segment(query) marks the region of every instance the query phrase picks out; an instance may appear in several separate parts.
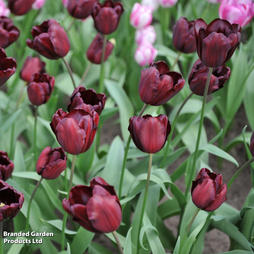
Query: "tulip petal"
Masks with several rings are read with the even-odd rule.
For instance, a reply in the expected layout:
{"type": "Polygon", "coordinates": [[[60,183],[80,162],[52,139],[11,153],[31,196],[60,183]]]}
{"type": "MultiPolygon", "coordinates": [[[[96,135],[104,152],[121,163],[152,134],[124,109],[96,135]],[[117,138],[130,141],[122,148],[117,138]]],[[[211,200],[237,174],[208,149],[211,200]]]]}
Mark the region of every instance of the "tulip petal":
{"type": "Polygon", "coordinates": [[[213,211],[220,207],[224,201],[225,202],[227,200],[226,196],[227,188],[226,184],[224,184],[214,198],[210,203],[205,209],[207,211],[213,211]]]}

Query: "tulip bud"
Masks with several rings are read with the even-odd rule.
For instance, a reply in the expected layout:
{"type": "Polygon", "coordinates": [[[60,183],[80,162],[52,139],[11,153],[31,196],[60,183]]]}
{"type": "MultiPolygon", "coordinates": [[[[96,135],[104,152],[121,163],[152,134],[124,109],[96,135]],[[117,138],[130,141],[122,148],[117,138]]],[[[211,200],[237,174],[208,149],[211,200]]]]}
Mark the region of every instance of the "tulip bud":
{"type": "Polygon", "coordinates": [[[46,103],[49,99],[54,88],[55,78],[51,76],[50,76],[46,73],[41,74],[39,73],[35,73],[31,78],[29,82],[27,90],[28,94],[28,97],[30,101],[33,105],[39,106],[46,103]]]}
{"type": "Polygon", "coordinates": [[[69,112],[75,108],[80,108],[82,105],[83,104],[91,105],[94,110],[100,115],[105,105],[106,101],[107,98],[105,94],[101,93],[96,93],[94,89],[86,89],[85,87],[81,86],[80,86],[76,88],[72,94],[70,99],[70,103],[68,104],[68,108],[67,108],[69,112]]]}
{"type": "Polygon", "coordinates": [[[45,62],[42,62],[39,58],[35,57],[28,56],[25,61],[20,72],[20,75],[21,79],[27,82],[29,82],[31,78],[31,76],[35,73],[41,73],[41,74],[45,72],[45,62]]]}
{"type": "Polygon", "coordinates": [[[135,52],[134,58],[137,63],[141,66],[143,67],[143,66],[151,64],[155,59],[157,55],[158,51],[148,42],[146,41],[142,41],[142,42],[138,47],[135,52]]]}
{"type": "Polygon", "coordinates": [[[1,30],[0,43],[0,47],[5,48],[6,48],[18,39],[19,35],[19,29],[15,26],[13,24],[12,20],[4,16],[0,16],[0,26],[1,30]]]}
{"type": "Polygon", "coordinates": [[[37,9],[37,10],[42,8],[44,5],[46,0],[35,0],[34,4],[32,6],[33,9],[37,9]]]}
{"type": "Polygon", "coordinates": [[[23,204],[24,200],[24,195],[21,193],[17,191],[7,183],[2,180],[0,180],[0,198],[1,196],[0,204],[1,202],[0,209],[0,222],[6,221],[6,220],[14,218],[17,215],[21,208],[23,204]]]}
{"type": "Polygon", "coordinates": [[[57,110],[55,114],[53,115],[52,120],[50,124],[52,131],[54,132],[59,143],[66,152],[71,154],[76,155],[83,153],[89,149],[93,142],[99,122],[99,117],[98,113],[91,108],[87,107],[86,109],[80,108],[71,110],[68,114],[61,109],[57,110]]]}
{"type": "Polygon", "coordinates": [[[154,44],[154,43],[156,39],[156,33],[154,27],[151,25],[141,29],[137,29],[135,35],[135,41],[138,45],[142,43],[142,41],[146,41],[150,43],[150,44],[154,44]]]}
{"type": "Polygon", "coordinates": [[[10,178],[14,169],[14,165],[12,161],[8,158],[8,154],[6,152],[0,151],[0,179],[4,181],[5,181],[9,178],[10,178]]]}
{"type": "Polygon", "coordinates": [[[10,13],[10,11],[6,6],[5,1],[1,0],[0,1],[0,16],[3,16],[8,17],[10,13]]]}
{"type": "Polygon", "coordinates": [[[96,233],[109,233],[117,230],[120,225],[122,218],[122,211],[119,199],[117,196],[113,186],[110,185],[100,177],[95,177],[97,178],[92,179],[89,186],[78,185],[73,187],[70,192],[69,199],[64,199],[62,202],[64,210],[70,215],[72,216],[73,220],[80,224],[81,226],[90,231],[96,233]]]}
{"type": "MultiPolygon", "coordinates": [[[[89,61],[95,64],[101,64],[102,53],[103,49],[103,43],[104,39],[103,38],[99,33],[94,39],[88,49],[86,53],[87,57],[89,61]]],[[[104,61],[105,62],[111,54],[113,50],[114,46],[109,40],[107,40],[105,52],[104,61]]]]}
{"type": "Polygon", "coordinates": [[[142,117],[138,116],[138,117],[134,116],[129,119],[129,125],[128,129],[133,141],[137,147],[137,148],[146,153],[153,154],[159,152],[163,147],[171,130],[170,123],[166,115],[160,115],[157,117],[153,117],[150,115],[146,115],[142,117]]]}
{"type": "Polygon", "coordinates": [[[154,13],[158,8],[159,6],[159,3],[156,1],[158,0],[142,0],[141,3],[142,6],[147,6],[151,8],[154,13]]]}
{"type": "Polygon", "coordinates": [[[18,15],[23,15],[27,13],[32,7],[32,6],[35,1],[36,0],[8,0],[8,7],[11,11],[14,14],[20,16],[18,15]]]}
{"type": "Polygon", "coordinates": [[[253,157],[254,157],[254,133],[253,131],[250,142],[250,146],[249,149],[253,157]]]}
{"type": "Polygon", "coordinates": [[[110,0],[105,0],[104,4],[96,3],[93,8],[92,13],[91,13],[94,20],[95,27],[99,33],[104,34],[110,34],[114,32],[117,28],[122,14],[124,10],[123,7],[122,3],[118,2],[114,2],[110,0]]]}
{"type": "Polygon", "coordinates": [[[0,82],[0,86],[4,84],[15,72],[17,67],[15,59],[10,57],[7,57],[5,52],[4,49],[0,48],[0,82]]]}
{"type": "Polygon", "coordinates": [[[148,6],[143,6],[138,3],[135,3],[132,9],[130,16],[130,22],[133,27],[137,29],[141,29],[145,27],[150,25],[152,22],[153,17],[152,14],[152,8],[148,6]]]}
{"type": "Polygon", "coordinates": [[[98,2],[98,0],[69,0],[67,4],[67,9],[70,15],[74,17],[75,18],[80,19],[84,19],[88,17],[91,14],[94,4],[98,2]]]}
{"type": "Polygon", "coordinates": [[[164,8],[167,8],[172,7],[176,4],[178,0],[157,0],[160,5],[164,8]]]}
{"type": "Polygon", "coordinates": [[[213,211],[220,207],[226,200],[227,185],[226,184],[222,184],[223,182],[222,176],[223,175],[210,172],[208,168],[202,168],[199,173],[195,181],[193,181],[191,192],[192,196],[192,200],[195,205],[199,208],[206,211],[213,211]]]}
{"type": "Polygon", "coordinates": [[[215,19],[208,26],[203,19],[196,19],[194,25],[194,31],[195,35],[197,52],[200,59],[207,67],[218,67],[226,63],[231,57],[235,50],[238,46],[240,41],[241,35],[241,27],[236,24],[231,25],[228,21],[219,19],[215,19]]]}
{"type": "Polygon", "coordinates": [[[179,51],[183,53],[191,53],[195,51],[196,51],[196,45],[194,33],[194,21],[188,21],[185,17],[181,17],[176,23],[173,28],[173,44],[175,48],[179,51]]]}
{"type": "Polygon", "coordinates": [[[223,0],[220,5],[219,10],[219,17],[228,21],[232,24],[234,23],[238,24],[243,27],[247,25],[252,19],[254,15],[254,3],[250,0],[243,0],[245,1],[239,0],[223,0]]]}
{"type": "Polygon", "coordinates": [[[26,42],[27,46],[36,51],[40,54],[49,59],[57,59],[62,58],[67,55],[70,49],[70,43],[67,35],[64,29],[53,19],[51,19],[44,21],[41,25],[37,26],[34,26],[31,31],[33,37],[33,41],[29,39],[26,40],[26,42]]]}
{"type": "Polygon", "coordinates": [[[36,170],[38,174],[42,176],[42,178],[49,179],[47,180],[55,179],[66,169],[67,165],[66,166],[67,160],[67,159],[66,155],[64,151],[61,147],[55,148],[53,149],[49,147],[46,147],[41,153],[36,164],[36,170]]]}
{"type": "Polygon", "coordinates": [[[164,104],[179,92],[183,87],[186,81],[182,77],[180,73],[176,72],[170,72],[167,64],[163,61],[153,62],[148,68],[141,70],[141,76],[139,84],[139,92],[141,100],[145,103],[150,105],[157,106],[164,104]]]}
{"type": "MultiPolygon", "coordinates": [[[[199,58],[194,64],[188,79],[189,85],[192,92],[197,95],[203,96],[204,94],[205,87],[206,81],[208,76],[209,68],[204,65],[199,58]]],[[[221,66],[213,69],[210,81],[208,90],[208,94],[210,94],[224,87],[224,83],[229,79],[231,73],[230,68],[229,68],[224,65],[221,66]]]]}

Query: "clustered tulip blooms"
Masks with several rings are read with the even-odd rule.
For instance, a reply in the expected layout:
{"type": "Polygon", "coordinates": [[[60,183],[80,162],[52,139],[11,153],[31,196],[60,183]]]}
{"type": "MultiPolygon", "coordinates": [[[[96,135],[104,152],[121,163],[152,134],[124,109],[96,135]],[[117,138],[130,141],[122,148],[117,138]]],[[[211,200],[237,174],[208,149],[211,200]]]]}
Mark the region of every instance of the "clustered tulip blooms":
{"type": "Polygon", "coordinates": [[[200,59],[207,67],[218,67],[226,63],[231,57],[238,46],[240,41],[241,35],[241,27],[236,24],[231,25],[227,20],[216,19],[208,25],[206,23],[202,18],[195,20],[194,26],[194,30],[196,42],[197,52],[200,59]]]}
{"type": "Polygon", "coordinates": [[[206,168],[202,168],[199,173],[195,181],[193,181],[191,192],[192,196],[192,200],[195,205],[199,208],[206,211],[213,211],[220,207],[226,200],[227,185],[223,183],[223,179],[221,174],[217,174],[212,172],[210,172],[210,170],[206,168]]]}
{"type": "Polygon", "coordinates": [[[8,0],[8,7],[12,13],[19,16],[19,15],[23,15],[27,13],[32,7],[32,6],[35,1],[36,0],[8,0]]]}
{"type": "Polygon", "coordinates": [[[92,179],[89,186],[77,185],[71,189],[69,199],[65,199],[62,201],[63,207],[68,214],[72,216],[73,220],[80,224],[81,226],[90,231],[96,233],[108,233],[117,230],[120,225],[122,218],[122,211],[119,199],[117,196],[113,186],[109,185],[106,181],[99,177],[95,177],[97,178],[92,179]]]}
{"type": "Polygon", "coordinates": [[[94,89],[86,89],[85,87],[81,86],[80,86],[75,89],[70,98],[70,101],[67,108],[69,112],[74,109],[77,108],[82,108],[82,104],[91,105],[94,110],[100,115],[105,105],[106,101],[107,98],[105,94],[101,93],[96,93],[94,89]]]}
{"type": "Polygon", "coordinates": [[[36,51],[40,54],[49,59],[57,59],[62,58],[67,55],[70,49],[70,43],[67,35],[63,27],[60,26],[58,22],[53,19],[51,19],[44,21],[41,25],[37,26],[34,26],[31,31],[33,38],[33,42],[31,39],[27,39],[26,42],[27,46],[36,51]]]}
{"type": "MultiPolygon", "coordinates": [[[[192,92],[197,95],[203,96],[204,94],[205,86],[209,70],[209,68],[204,65],[199,58],[194,64],[188,79],[189,85],[192,92]]],[[[224,83],[229,79],[231,73],[230,68],[229,68],[224,65],[222,65],[222,66],[214,68],[213,69],[210,81],[208,90],[208,94],[210,94],[224,87],[224,83]]]]}
{"type": "Polygon", "coordinates": [[[0,222],[6,221],[6,220],[14,218],[18,213],[20,210],[24,202],[24,195],[21,193],[17,191],[7,183],[2,180],[0,180],[0,222]]]}
{"type": "Polygon", "coordinates": [[[14,165],[12,161],[8,158],[8,154],[6,152],[2,151],[0,151],[0,179],[4,181],[5,181],[9,178],[10,178],[14,169],[14,165]]]}
{"type": "Polygon", "coordinates": [[[36,170],[38,174],[42,176],[42,178],[50,180],[55,179],[66,169],[67,165],[67,157],[64,151],[61,147],[56,148],[46,147],[41,153],[36,164],[36,170]]]}
{"type": "Polygon", "coordinates": [[[128,129],[132,138],[133,142],[134,142],[138,149],[146,153],[153,154],[159,152],[163,147],[171,130],[171,126],[169,121],[166,115],[160,115],[157,117],[153,117],[150,115],[145,115],[142,117],[138,116],[138,117],[134,116],[129,119],[129,125],[128,129]]]}
{"type": "Polygon", "coordinates": [[[15,25],[14,27],[12,20],[4,16],[0,16],[0,34],[1,32],[0,41],[0,47],[5,48],[7,47],[17,40],[19,36],[20,31],[19,30],[15,25]]]}
{"type": "Polygon", "coordinates": [[[165,104],[165,103],[179,92],[180,92],[184,85],[185,81],[182,77],[180,73],[176,72],[170,72],[167,64],[163,61],[153,62],[148,68],[141,70],[141,76],[139,84],[139,92],[141,100],[145,103],[150,105],[157,106],[165,104]]]}
{"type": "Polygon", "coordinates": [[[33,105],[39,106],[46,103],[49,99],[54,88],[55,81],[55,77],[50,76],[46,73],[41,74],[39,73],[34,73],[30,79],[27,89],[28,97],[30,101],[33,105]]]}
{"type": "Polygon", "coordinates": [[[7,57],[5,52],[4,49],[0,48],[0,86],[2,85],[15,73],[17,65],[15,59],[11,57],[7,57]]]}

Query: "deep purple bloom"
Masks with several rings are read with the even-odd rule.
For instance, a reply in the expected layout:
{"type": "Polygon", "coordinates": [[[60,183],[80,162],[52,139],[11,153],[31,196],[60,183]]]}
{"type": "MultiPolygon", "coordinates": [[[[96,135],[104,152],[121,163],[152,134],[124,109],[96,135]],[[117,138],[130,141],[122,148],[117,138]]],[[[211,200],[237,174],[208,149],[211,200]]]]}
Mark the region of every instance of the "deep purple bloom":
{"type": "Polygon", "coordinates": [[[8,7],[11,11],[13,14],[18,15],[23,15],[27,13],[32,7],[32,6],[35,1],[36,0],[8,0],[8,7]]]}
{"type": "Polygon", "coordinates": [[[8,154],[6,152],[0,151],[0,179],[4,181],[5,181],[9,178],[10,178],[14,169],[14,165],[12,161],[8,158],[8,154]]]}

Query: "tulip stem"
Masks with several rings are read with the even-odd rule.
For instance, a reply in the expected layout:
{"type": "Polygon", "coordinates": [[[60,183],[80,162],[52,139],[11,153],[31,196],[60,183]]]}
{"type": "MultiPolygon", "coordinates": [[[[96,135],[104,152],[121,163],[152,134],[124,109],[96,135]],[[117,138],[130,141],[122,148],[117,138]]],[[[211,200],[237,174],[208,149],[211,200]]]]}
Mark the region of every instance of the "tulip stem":
{"type": "Polygon", "coordinates": [[[121,244],[117,234],[116,231],[113,231],[112,233],[116,241],[119,251],[120,254],[123,254],[123,252],[121,244]]]}
{"type": "Polygon", "coordinates": [[[90,61],[89,64],[88,64],[84,73],[79,84],[79,86],[81,86],[85,79],[92,65],[92,64],[90,61]]]}
{"type": "MultiPolygon", "coordinates": [[[[201,111],[201,115],[200,119],[198,132],[196,144],[194,155],[192,168],[190,173],[192,174],[190,175],[195,177],[195,173],[197,160],[198,153],[200,141],[203,124],[204,120],[204,116],[206,101],[207,98],[210,81],[213,69],[212,67],[209,67],[209,70],[206,82],[203,98],[202,108],[201,111]]],[[[190,182],[189,180],[187,187],[186,185],[186,190],[185,194],[187,195],[188,192],[190,188],[192,179],[190,177],[190,182]]]]}
{"type": "Polygon", "coordinates": [[[187,238],[190,229],[196,217],[200,210],[200,208],[197,208],[193,216],[192,217],[190,222],[186,230],[186,233],[185,234],[187,238]]]}
{"type": "Polygon", "coordinates": [[[42,176],[39,181],[37,183],[37,185],[36,185],[34,190],[30,198],[27,211],[27,215],[26,222],[25,231],[27,232],[29,228],[29,222],[30,210],[33,198],[34,198],[35,194],[43,179],[42,176]]]}
{"type": "Polygon", "coordinates": [[[66,58],[62,58],[64,63],[66,66],[72,81],[74,89],[76,88],[76,86],[72,71],[68,63],[65,59],[66,58]]]}
{"type": "Polygon", "coordinates": [[[173,71],[176,64],[177,64],[182,53],[183,52],[178,52],[178,54],[172,66],[171,65],[170,71],[173,71]]]}
{"type": "Polygon", "coordinates": [[[141,110],[138,116],[142,116],[147,106],[147,104],[144,104],[144,105],[141,110]]]}
{"type": "Polygon", "coordinates": [[[105,35],[104,34],[103,47],[102,51],[101,64],[100,76],[99,83],[99,93],[103,93],[104,87],[103,88],[104,80],[104,66],[105,68],[104,63],[105,55],[107,40],[107,36],[105,35]]]}
{"type": "MultiPolygon", "coordinates": [[[[140,221],[139,220],[138,237],[138,243],[139,243],[139,237],[141,229],[143,222],[144,215],[146,206],[147,199],[149,186],[151,173],[152,163],[153,154],[149,154],[149,164],[147,178],[146,186],[145,191],[142,207],[140,221]]],[[[138,244],[137,253],[138,254],[139,252],[139,244],[138,244]]]]}
{"type": "MultiPolygon", "coordinates": [[[[65,211],[64,215],[62,227],[61,240],[61,250],[63,251],[65,248],[65,231],[67,220],[67,216],[68,216],[66,212],[65,211]]],[[[69,185],[68,190],[67,199],[69,199],[70,192],[72,185],[73,178],[75,166],[76,157],[78,156],[74,155],[73,156],[71,168],[71,172],[70,174],[69,185]]]]}
{"type": "Polygon", "coordinates": [[[37,122],[38,122],[37,120],[38,116],[37,118],[38,114],[38,106],[36,106],[35,109],[35,114],[34,119],[35,117],[34,128],[34,156],[35,166],[37,162],[37,122]]]}
{"type": "Polygon", "coordinates": [[[0,254],[3,254],[3,238],[2,240],[3,232],[3,221],[0,221],[0,254]]]}
{"type": "Polygon", "coordinates": [[[239,169],[238,170],[232,177],[228,183],[227,186],[227,190],[229,189],[235,180],[242,171],[246,168],[254,161],[254,157],[253,157],[248,161],[239,169]]]}
{"type": "Polygon", "coordinates": [[[172,124],[171,127],[171,131],[168,138],[165,151],[164,154],[163,159],[161,163],[160,167],[163,168],[165,163],[169,148],[174,131],[176,123],[181,111],[189,99],[192,97],[193,93],[190,93],[189,95],[183,102],[179,108],[176,114],[172,124]]]}

